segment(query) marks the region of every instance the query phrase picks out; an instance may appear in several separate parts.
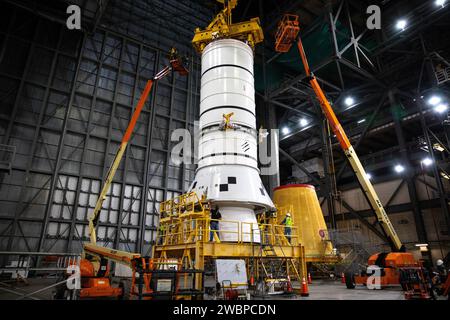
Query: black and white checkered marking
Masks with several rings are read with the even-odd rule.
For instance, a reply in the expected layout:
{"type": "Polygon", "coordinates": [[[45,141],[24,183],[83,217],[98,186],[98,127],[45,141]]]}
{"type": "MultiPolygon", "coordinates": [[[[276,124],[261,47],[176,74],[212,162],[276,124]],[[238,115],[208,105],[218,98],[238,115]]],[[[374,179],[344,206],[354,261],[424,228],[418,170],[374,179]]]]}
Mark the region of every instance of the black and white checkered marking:
{"type": "Polygon", "coordinates": [[[227,182],[227,183],[219,185],[219,191],[222,192],[229,191],[229,185],[236,184],[237,184],[237,178],[235,177],[228,177],[227,182]]]}

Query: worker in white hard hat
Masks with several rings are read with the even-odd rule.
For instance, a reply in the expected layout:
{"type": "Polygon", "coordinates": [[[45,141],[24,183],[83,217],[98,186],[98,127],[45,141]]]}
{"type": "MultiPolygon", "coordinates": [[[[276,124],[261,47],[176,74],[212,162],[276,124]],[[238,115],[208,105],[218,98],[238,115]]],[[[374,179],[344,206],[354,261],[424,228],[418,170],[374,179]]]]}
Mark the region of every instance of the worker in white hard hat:
{"type": "Polygon", "coordinates": [[[444,263],[442,259],[438,259],[436,262],[436,263],[437,270],[442,278],[442,276],[446,277],[447,275],[447,271],[444,263]]]}
{"type": "Polygon", "coordinates": [[[284,233],[290,244],[291,242],[291,237],[293,221],[291,217],[291,214],[288,212],[282,222],[282,223],[285,227],[284,229],[284,233]]]}
{"type": "Polygon", "coordinates": [[[431,280],[432,284],[432,289],[431,291],[434,295],[433,291],[435,291],[440,295],[442,294],[443,286],[447,279],[448,273],[447,267],[443,260],[439,259],[437,260],[436,261],[436,270],[437,271],[433,272],[433,276],[431,280]]]}

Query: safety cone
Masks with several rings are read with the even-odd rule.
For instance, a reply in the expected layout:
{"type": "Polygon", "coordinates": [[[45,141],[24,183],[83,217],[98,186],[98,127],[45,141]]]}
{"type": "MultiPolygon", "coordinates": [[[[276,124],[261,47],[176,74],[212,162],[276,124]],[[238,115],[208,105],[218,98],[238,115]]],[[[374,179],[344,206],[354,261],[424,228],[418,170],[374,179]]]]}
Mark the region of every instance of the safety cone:
{"type": "Polygon", "coordinates": [[[289,275],[287,278],[287,283],[286,290],[288,293],[292,293],[293,291],[293,289],[289,275]]]}
{"type": "Polygon", "coordinates": [[[312,284],[312,280],[311,275],[312,274],[308,273],[308,284],[312,284]]]}
{"type": "Polygon", "coordinates": [[[308,296],[309,296],[308,286],[306,281],[304,277],[303,276],[302,283],[302,289],[301,296],[305,297],[308,296]]]}
{"type": "Polygon", "coordinates": [[[293,288],[291,282],[290,276],[288,275],[287,274],[286,290],[287,293],[291,293],[293,292],[293,288]]]}
{"type": "Polygon", "coordinates": [[[341,283],[345,283],[345,276],[343,272],[341,275],[341,283]]]}

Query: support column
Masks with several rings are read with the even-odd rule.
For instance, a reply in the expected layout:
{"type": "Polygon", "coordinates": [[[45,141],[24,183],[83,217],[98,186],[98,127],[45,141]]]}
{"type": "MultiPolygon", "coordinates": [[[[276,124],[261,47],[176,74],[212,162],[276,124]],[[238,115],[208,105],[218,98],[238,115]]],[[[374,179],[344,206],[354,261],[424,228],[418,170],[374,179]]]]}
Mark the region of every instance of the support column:
{"type": "MultiPolygon", "coordinates": [[[[434,154],[433,147],[426,122],[425,116],[423,112],[423,101],[421,98],[420,85],[417,92],[416,103],[418,107],[420,113],[420,117],[421,125],[426,142],[429,152],[431,158],[433,162],[432,168],[435,179],[438,192],[441,209],[445,219],[447,226],[449,233],[450,231],[450,211],[448,205],[448,199],[445,193],[439,170],[437,166],[436,158],[434,154]]],[[[425,60],[425,67],[427,71],[428,75],[430,79],[434,79],[434,69],[432,65],[432,61],[428,58],[429,54],[424,40],[422,34],[420,34],[419,38],[425,60]]]]}
{"type": "MultiPolygon", "coordinates": [[[[407,184],[408,192],[412,206],[418,239],[419,242],[424,243],[428,242],[423,216],[417,199],[417,193],[414,180],[413,181],[414,173],[413,168],[410,163],[403,132],[401,122],[401,117],[400,112],[401,106],[394,93],[391,89],[388,93],[389,100],[391,105],[391,112],[395,126],[395,130],[400,150],[400,154],[402,162],[406,169],[405,172],[405,180],[407,184]]],[[[431,261],[431,251],[427,251],[430,253],[428,257],[431,261]]]]}
{"type": "MultiPolygon", "coordinates": [[[[277,173],[272,175],[267,176],[265,180],[267,183],[268,191],[271,197],[273,197],[273,190],[280,185],[279,160],[279,150],[278,152],[279,136],[272,136],[270,129],[277,129],[277,121],[276,117],[275,106],[271,104],[268,98],[266,68],[265,39],[260,47],[261,47],[262,53],[261,55],[262,61],[264,91],[263,101],[264,119],[265,125],[269,132],[269,136],[267,136],[267,140],[262,143],[268,143],[271,156],[271,158],[276,159],[277,173]],[[271,141],[275,141],[274,150],[272,150],[272,145],[271,141]]],[[[258,3],[259,7],[260,19],[263,26],[265,22],[263,6],[263,1],[260,0],[258,3]]]]}
{"type": "Polygon", "coordinates": [[[337,191],[336,184],[336,180],[334,167],[332,159],[332,150],[329,138],[328,122],[325,118],[321,123],[322,152],[323,165],[324,169],[324,184],[325,188],[323,195],[326,199],[327,203],[328,215],[330,219],[330,227],[335,230],[337,227],[335,219],[335,191],[337,191]]]}
{"type": "Polygon", "coordinates": [[[432,164],[433,174],[435,178],[441,209],[445,219],[447,226],[449,234],[450,232],[450,211],[448,205],[448,199],[445,193],[439,170],[436,164],[436,158],[433,151],[433,145],[430,138],[423,111],[422,99],[420,97],[416,97],[416,102],[419,109],[421,125],[427,146],[429,153],[431,159],[433,163],[432,164]]]}
{"type": "MultiPolygon", "coordinates": [[[[275,165],[277,169],[276,174],[270,175],[268,177],[268,183],[269,193],[273,198],[273,190],[280,185],[279,159],[279,136],[274,132],[269,131],[269,135],[266,141],[269,147],[271,158],[277,163],[270,165],[275,165]],[[273,148],[272,147],[272,141],[274,141],[273,148]]],[[[277,128],[277,122],[275,110],[275,107],[267,101],[265,104],[268,116],[267,123],[268,130],[277,128]]]]}
{"type": "MultiPolygon", "coordinates": [[[[203,248],[203,243],[199,241],[196,242],[195,253],[195,270],[204,270],[205,264],[205,260],[203,248]]],[[[203,279],[203,275],[201,274],[195,274],[195,288],[197,289],[202,288],[203,279]]]]}

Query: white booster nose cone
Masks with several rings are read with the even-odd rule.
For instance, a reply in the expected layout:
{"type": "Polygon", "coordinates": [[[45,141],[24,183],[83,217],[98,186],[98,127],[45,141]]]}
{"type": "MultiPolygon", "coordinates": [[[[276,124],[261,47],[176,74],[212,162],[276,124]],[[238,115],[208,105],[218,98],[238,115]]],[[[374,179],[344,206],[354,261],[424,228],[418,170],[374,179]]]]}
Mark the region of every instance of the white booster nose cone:
{"type": "Polygon", "coordinates": [[[198,158],[199,162],[195,178],[190,188],[200,196],[206,193],[208,199],[218,207],[223,220],[219,224],[219,236],[221,241],[231,241],[260,242],[260,237],[256,219],[255,210],[268,209],[273,209],[274,205],[263,185],[259,175],[257,155],[257,136],[255,112],[255,100],[253,66],[253,51],[248,45],[241,41],[232,39],[225,39],[215,41],[207,45],[202,54],[202,67],[200,99],[200,133],[198,158]],[[222,130],[220,126],[223,121],[223,115],[233,113],[231,119],[234,129],[222,130]]]}

